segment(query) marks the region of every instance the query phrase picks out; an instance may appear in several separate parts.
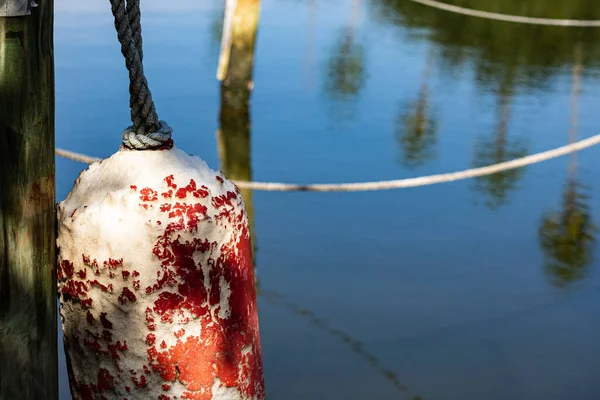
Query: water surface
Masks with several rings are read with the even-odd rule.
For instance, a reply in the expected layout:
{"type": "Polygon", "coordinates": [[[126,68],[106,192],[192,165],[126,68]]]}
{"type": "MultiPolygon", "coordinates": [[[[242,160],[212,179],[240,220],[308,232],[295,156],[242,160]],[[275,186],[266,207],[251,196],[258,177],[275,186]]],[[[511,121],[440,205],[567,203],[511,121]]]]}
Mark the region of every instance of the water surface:
{"type": "MultiPolygon", "coordinates": [[[[600,285],[597,237],[599,149],[483,178],[405,190],[358,193],[309,193],[245,192],[252,213],[259,291],[261,334],[268,399],[285,399],[570,400],[600,399],[600,285]]],[[[145,69],[159,115],[174,127],[176,146],[202,157],[215,169],[234,163],[239,173],[255,180],[303,183],[383,180],[453,171],[500,162],[553,148],[599,133],[600,29],[538,27],[480,20],[432,9],[404,0],[263,0],[251,108],[239,121],[219,121],[219,85],[215,78],[223,5],[221,1],[142,1],[145,69]]],[[[56,0],[56,33],[57,147],[106,158],[118,149],[120,133],[129,123],[128,80],[107,3],[56,0]]],[[[596,0],[562,2],[503,0],[453,0],[453,4],[484,10],[537,17],[600,19],[596,0]]],[[[63,200],[84,165],[57,158],[57,198],[63,200]]],[[[61,398],[69,399],[66,371],[61,363],[61,398]]]]}

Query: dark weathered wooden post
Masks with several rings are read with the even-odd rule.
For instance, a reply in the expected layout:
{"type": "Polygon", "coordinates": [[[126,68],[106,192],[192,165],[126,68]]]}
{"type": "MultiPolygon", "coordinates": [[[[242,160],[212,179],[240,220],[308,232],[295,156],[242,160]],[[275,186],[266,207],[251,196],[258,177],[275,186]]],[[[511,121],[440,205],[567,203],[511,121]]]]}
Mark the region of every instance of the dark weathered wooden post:
{"type": "Polygon", "coordinates": [[[0,399],[57,399],[57,317],[55,265],[55,172],[54,138],[53,5],[53,0],[37,0],[38,4],[28,0],[0,0],[0,399]]]}

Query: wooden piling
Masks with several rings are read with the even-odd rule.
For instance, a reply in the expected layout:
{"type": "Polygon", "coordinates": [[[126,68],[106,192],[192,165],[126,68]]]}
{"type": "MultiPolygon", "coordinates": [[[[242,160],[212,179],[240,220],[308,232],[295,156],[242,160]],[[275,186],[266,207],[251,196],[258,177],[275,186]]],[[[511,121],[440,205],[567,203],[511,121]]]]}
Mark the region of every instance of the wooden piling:
{"type": "MultiPolygon", "coordinates": [[[[53,0],[38,0],[38,6],[31,9],[31,15],[0,17],[0,399],[58,399],[57,358],[57,316],[55,262],[55,186],[53,18],[53,0]]],[[[2,0],[0,6],[9,11],[9,3],[13,3],[15,11],[22,0],[2,0]]]]}
{"type": "Polygon", "coordinates": [[[220,62],[218,77],[226,87],[233,89],[231,95],[234,95],[227,100],[234,106],[242,105],[240,102],[245,100],[243,93],[236,89],[246,87],[251,91],[253,86],[252,78],[256,40],[260,13],[260,0],[237,0],[235,3],[235,9],[233,12],[233,17],[230,22],[231,26],[223,26],[224,35],[231,34],[229,40],[224,40],[222,45],[229,47],[220,49],[222,54],[221,59],[226,58],[226,62],[220,62]],[[235,97],[238,93],[242,97],[235,97]],[[229,55],[223,58],[223,54],[229,55]]]}

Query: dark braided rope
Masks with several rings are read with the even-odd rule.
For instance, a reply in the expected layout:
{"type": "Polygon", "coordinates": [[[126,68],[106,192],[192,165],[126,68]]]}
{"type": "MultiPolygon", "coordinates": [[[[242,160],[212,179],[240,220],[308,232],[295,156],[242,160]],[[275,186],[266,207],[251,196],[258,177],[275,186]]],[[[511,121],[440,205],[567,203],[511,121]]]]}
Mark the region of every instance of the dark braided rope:
{"type": "Polygon", "coordinates": [[[130,99],[131,115],[135,131],[141,134],[154,130],[157,125],[158,119],[146,79],[144,75],[142,61],[137,50],[129,23],[129,18],[125,6],[124,0],[110,0],[115,18],[115,25],[121,45],[121,50],[124,56],[130,79],[130,99]]]}
{"type": "Polygon", "coordinates": [[[171,135],[172,129],[163,121],[159,121],[153,100],[144,74],[141,53],[142,42],[141,37],[141,29],[139,5],[139,0],[129,0],[128,7],[132,12],[132,17],[128,14],[124,0],[110,0],[112,12],[114,16],[118,39],[121,45],[121,51],[125,58],[125,63],[129,73],[130,85],[129,84],[131,116],[133,126],[127,128],[123,134],[123,145],[129,148],[143,150],[143,149],[168,148],[172,146],[171,135]],[[133,21],[133,31],[129,22],[133,21]],[[134,31],[138,39],[134,39],[134,31]]]}
{"type": "Polygon", "coordinates": [[[143,62],[143,46],[141,28],[141,14],[139,0],[126,0],[126,10],[134,44],[139,55],[141,61],[143,62]]]}

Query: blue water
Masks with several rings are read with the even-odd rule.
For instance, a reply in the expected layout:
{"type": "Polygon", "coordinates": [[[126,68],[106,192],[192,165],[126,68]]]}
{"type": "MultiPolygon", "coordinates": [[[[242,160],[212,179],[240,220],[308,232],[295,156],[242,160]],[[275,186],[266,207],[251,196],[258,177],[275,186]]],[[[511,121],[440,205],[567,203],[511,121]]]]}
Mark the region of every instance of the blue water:
{"type": "MultiPolygon", "coordinates": [[[[597,400],[600,396],[600,286],[598,245],[581,246],[562,272],[547,267],[549,258],[540,245],[538,231],[545,215],[565,209],[562,196],[572,180],[583,186],[576,191],[587,195],[574,207],[600,226],[597,177],[600,172],[600,147],[538,164],[498,180],[471,180],[411,189],[357,193],[252,193],[257,269],[260,281],[259,308],[267,394],[269,399],[341,399],[514,400],[597,400]]],[[[420,14],[398,16],[376,0],[263,0],[257,45],[251,111],[251,163],[253,180],[306,183],[384,180],[454,171],[494,162],[494,157],[532,154],[600,133],[599,58],[584,57],[582,74],[573,73],[577,55],[544,67],[526,60],[513,75],[510,66],[480,52],[475,44],[451,44],[437,34],[438,25],[412,23],[433,10],[417,9],[420,14]],[[408,129],[402,122],[419,101],[419,93],[425,93],[429,138],[422,154],[403,147],[408,129]],[[358,64],[336,87],[331,65],[343,64],[345,56],[358,64]],[[573,79],[580,79],[581,93],[573,99],[573,79]],[[463,61],[453,62],[452,53],[458,49],[463,61]],[[509,86],[497,77],[515,76],[509,86]],[[569,137],[575,114],[579,122],[569,137]]],[[[216,134],[219,124],[219,83],[215,80],[222,1],[147,0],[142,2],[145,70],[160,117],[173,126],[176,145],[205,159],[212,168],[219,168],[216,134]]],[[[119,149],[121,131],[129,124],[128,79],[107,2],[56,1],[55,30],[57,147],[105,158],[119,149]]],[[[63,200],[84,165],[57,157],[57,199],[63,200]]],[[[66,371],[61,363],[61,399],[69,399],[66,371]]],[[[583,54],[595,54],[593,45],[581,44],[583,54]]],[[[514,29],[510,24],[491,25],[491,29],[514,29]]],[[[454,29],[470,30],[467,18],[454,29]]],[[[521,40],[535,41],[534,31],[521,40]]]]}

